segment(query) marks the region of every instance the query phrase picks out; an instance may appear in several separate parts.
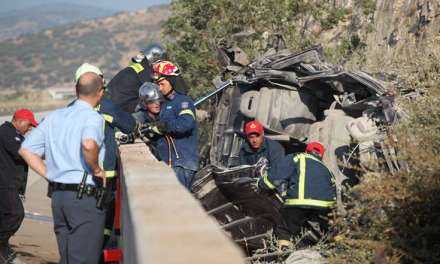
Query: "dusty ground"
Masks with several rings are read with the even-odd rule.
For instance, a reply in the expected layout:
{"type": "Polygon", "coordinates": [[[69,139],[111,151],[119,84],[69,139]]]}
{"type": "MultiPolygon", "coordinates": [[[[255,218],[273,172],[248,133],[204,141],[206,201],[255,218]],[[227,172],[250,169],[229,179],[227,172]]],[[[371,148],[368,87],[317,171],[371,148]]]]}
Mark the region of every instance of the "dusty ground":
{"type": "Polygon", "coordinates": [[[32,218],[26,217],[20,229],[15,236],[11,239],[11,243],[15,251],[17,251],[19,260],[27,264],[42,264],[57,263],[58,259],[58,255],[56,241],[51,220],[50,199],[46,197],[47,183],[34,173],[32,171],[29,176],[26,201],[24,205],[26,212],[30,212],[37,216],[32,218]]]}
{"type": "Polygon", "coordinates": [[[0,92],[0,115],[9,115],[19,108],[26,108],[30,109],[35,112],[44,111],[60,108],[65,106],[72,101],[71,99],[63,100],[56,100],[52,99],[48,91],[49,90],[27,90],[25,91],[15,92],[15,94],[3,95],[0,92]]]}

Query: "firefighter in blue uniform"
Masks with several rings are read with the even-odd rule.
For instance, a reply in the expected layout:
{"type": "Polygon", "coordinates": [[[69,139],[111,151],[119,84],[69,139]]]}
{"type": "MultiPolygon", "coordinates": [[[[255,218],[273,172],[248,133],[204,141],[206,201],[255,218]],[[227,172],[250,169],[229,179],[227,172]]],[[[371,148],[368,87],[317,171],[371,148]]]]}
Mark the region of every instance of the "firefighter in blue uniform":
{"type": "MultiPolygon", "coordinates": [[[[104,238],[105,243],[111,235],[112,231],[114,215],[114,198],[113,193],[115,189],[115,178],[117,174],[118,147],[115,138],[115,128],[127,134],[134,132],[136,128],[136,121],[130,114],[122,110],[109,99],[103,97],[100,102],[96,107],[97,110],[105,120],[104,136],[105,154],[103,163],[103,167],[106,177],[106,198],[105,198],[107,207],[106,216],[106,221],[104,233],[105,239],[104,238]]],[[[75,82],[77,82],[83,73],[92,72],[104,78],[101,70],[97,67],[87,63],[85,63],[77,69],[75,76],[75,82]]]]}
{"type": "Polygon", "coordinates": [[[316,243],[328,229],[327,215],[336,204],[336,189],[333,176],[329,169],[322,163],[322,157],[325,151],[323,146],[318,142],[312,142],[307,145],[305,153],[293,154],[288,155],[272,166],[267,173],[263,173],[258,182],[259,189],[276,191],[283,199],[284,203],[281,209],[281,213],[285,222],[285,226],[278,226],[275,231],[280,247],[291,246],[290,241],[292,237],[300,236],[302,231],[307,230],[306,234],[300,241],[299,246],[306,246],[316,243]]]}
{"type": "MultiPolygon", "coordinates": [[[[130,114],[122,110],[109,99],[103,98],[96,107],[96,109],[102,116],[106,122],[105,125],[105,137],[104,142],[106,149],[103,167],[106,173],[106,177],[109,178],[116,176],[117,151],[118,153],[117,144],[115,138],[115,128],[126,134],[134,132],[136,127],[136,121],[130,114]]],[[[79,79],[81,75],[87,72],[93,72],[103,77],[102,71],[97,67],[87,63],[83,63],[77,70],[75,77],[75,82],[79,79]]]]}
{"type": "Polygon", "coordinates": [[[264,158],[269,166],[285,156],[285,152],[281,144],[264,136],[264,129],[261,123],[256,120],[254,120],[246,123],[244,127],[244,131],[246,138],[246,142],[243,143],[240,149],[239,156],[239,165],[253,165],[260,161],[261,158],[264,158]]]}
{"type": "Polygon", "coordinates": [[[162,136],[157,143],[157,149],[162,161],[166,163],[173,168],[180,182],[190,191],[195,174],[199,167],[198,140],[198,126],[196,120],[194,103],[192,99],[186,95],[187,87],[181,76],[178,67],[172,63],[167,61],[161,61],[153,65],[154,78],[159,87],[160,91],[165,99],[162,105],[159,117],[159,121],[152,123],[152,129],[162,136]]]}
{"type": "Polygon", "coordinates": [[[139,103],[136,109],[135,113],[132,114],[135,118],[139,124],[139,135],[144,142],[149,146],[150,150],[155,157],[159,160],[161,160],[160,156],[157,150],[157,145],[158,141],[162,136],[149,129],[151,128],[150,124],[159,121],[159,116],[163,99],[162,95],[157,84],[149,82],[145,82],[139,89],[139,103]]]}

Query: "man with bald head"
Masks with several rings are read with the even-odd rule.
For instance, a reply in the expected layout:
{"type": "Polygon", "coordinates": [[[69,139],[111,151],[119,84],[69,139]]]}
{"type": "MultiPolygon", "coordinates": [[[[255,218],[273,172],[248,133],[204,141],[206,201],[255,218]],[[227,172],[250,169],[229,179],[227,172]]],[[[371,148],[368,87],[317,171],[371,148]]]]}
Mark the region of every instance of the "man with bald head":
{"type": "Polygon", "coordinates": [[[61,259],[59,263],[81,263],[94,264],[98,263],[102,245],[105,216],[104,210],[96,207],[96,194],[100,192],[105,173],[101,166],[104,156],[104,120],[94,109],[103,96],[103,80],[98,74],[91,72],[85,72],[79,79],[76,84],[77,99],[67,107],[54,111],[44,119],[37,128],[33,129],[29,136],[24,141],[19,152],[31,168],[48,181],[52,191],[52,208],[54,227],[61,259]],[[83,176],[87,176],[83,196],[77,194],[83,176]]]}

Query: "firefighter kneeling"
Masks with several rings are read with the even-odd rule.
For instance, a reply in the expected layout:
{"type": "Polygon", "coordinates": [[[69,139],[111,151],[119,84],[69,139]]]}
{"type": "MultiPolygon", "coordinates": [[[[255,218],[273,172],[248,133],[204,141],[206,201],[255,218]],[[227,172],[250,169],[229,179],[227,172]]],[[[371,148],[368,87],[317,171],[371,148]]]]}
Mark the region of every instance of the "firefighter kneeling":
{"type": "Polygon", "coordinates": [[[312,142],[307,145],[305,153],[293,154],[288,155],[272,166],[267,173],[263,173],[258,182],[258,188],[261,190],[269,190],[276,191],[283,199],[283,205],[281,212],[284,221],[284,225],[275,227],[275,234],[278,240],[278,244],[281,249],[292,246],[291,238],[302,237],[296,246],[299,248],[315,244],[325,234],[328,229],[328,221],[327,217],[336,203],[336,189],[333,176],[329,169],[323,164],[322,159],[325,149],[319,142],[312,142]]]}

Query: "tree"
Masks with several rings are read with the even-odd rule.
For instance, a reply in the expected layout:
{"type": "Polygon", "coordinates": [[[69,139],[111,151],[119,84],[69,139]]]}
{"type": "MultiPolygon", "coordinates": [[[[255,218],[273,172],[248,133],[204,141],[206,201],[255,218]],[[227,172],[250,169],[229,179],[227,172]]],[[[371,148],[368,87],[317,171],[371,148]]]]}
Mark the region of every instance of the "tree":
{"type": "Polygon", "coordinates": [[[334,26],[341,17],[341,12],[332,12],[339,15],[335,18],[331,17],[326,20],[321,19],[323,13],[337,8],[332,5],[331,1],[320,1],[316,4],[306,0],[268,0],[264,1],[246,0],[239,1],[229,0],[176,0],[171,4],[172,14],[166,23],[164,33],[168,40],[167,47],[172,58],[182,69],[185,78],[192,88],[191,95],[198,96],[212,88],[211,81],[220,70],[216,57],[216,45],[221,41],[231,41],[241,48],[252,58],[264,52],[273,34],[281,34],[284,38],[288,48],[297,49],[303,48],[313,43],[313,38],[305,35],[305,29],[310,21],[326,21],[327,28],[334,26]]]}

